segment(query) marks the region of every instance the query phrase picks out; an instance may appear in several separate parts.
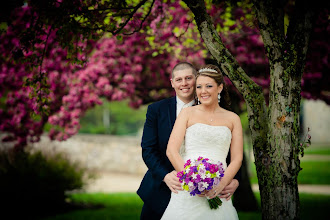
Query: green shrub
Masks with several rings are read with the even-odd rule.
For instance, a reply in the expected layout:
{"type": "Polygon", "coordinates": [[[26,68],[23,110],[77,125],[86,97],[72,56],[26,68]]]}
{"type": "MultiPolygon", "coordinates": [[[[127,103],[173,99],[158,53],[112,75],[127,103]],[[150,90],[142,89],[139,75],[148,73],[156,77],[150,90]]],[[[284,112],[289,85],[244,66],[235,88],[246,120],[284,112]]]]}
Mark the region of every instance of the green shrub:
{"type": "Polygon", "coordinates": [[[56,154],[53,156],[45,156],[40,152],[33,153],[17,152],[0,152],[0,181],[1,209],[7,212],[11,216],[15,215],[24,216],[37,216],[52,212],[57,212],[65,207],[66,192],[71,190],[83,188],[84,183],[85,169],[76,164],[70,163],[62,154],[56,154]]]}

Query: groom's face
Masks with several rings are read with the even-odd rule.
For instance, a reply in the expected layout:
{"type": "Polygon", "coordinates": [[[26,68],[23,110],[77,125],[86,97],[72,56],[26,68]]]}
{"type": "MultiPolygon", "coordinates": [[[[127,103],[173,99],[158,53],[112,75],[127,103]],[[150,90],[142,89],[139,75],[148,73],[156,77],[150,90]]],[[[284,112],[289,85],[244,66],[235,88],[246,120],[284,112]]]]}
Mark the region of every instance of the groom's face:
{"type": "Polygon", "coordinates": [[[181,100],[186,103],[187,103],[193,100],[194,96],[195,88],[195,84],[196,80],[194,75],[191,69],[187,68],[188,69],[178,70],[173,72],[173,77],[171,80],[172,87],[175,89],[176,94],[180,100],[181,100]]]}

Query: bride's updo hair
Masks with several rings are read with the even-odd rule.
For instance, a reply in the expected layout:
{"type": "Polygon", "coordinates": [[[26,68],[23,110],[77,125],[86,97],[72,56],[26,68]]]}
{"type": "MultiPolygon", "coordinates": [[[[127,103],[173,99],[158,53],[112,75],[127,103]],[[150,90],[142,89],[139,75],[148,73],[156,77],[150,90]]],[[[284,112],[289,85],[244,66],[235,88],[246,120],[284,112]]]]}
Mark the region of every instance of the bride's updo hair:
{"type": "Polygon", "coordinates": [[[198,71],[196,76],[196,80],[197,80],[199,76],[206,76],[211,78],[214,79],[218,86],[222,84],[223,84],[223,89],[221,93],[221,98],[219,104],[219,106],[224,107],[222,108],[230,109],[231,102],[229,96],[228,90],[224,80],[224,77],[220,69],[215,65],[211,64],[209,64],[202,66],[198,71]]]}

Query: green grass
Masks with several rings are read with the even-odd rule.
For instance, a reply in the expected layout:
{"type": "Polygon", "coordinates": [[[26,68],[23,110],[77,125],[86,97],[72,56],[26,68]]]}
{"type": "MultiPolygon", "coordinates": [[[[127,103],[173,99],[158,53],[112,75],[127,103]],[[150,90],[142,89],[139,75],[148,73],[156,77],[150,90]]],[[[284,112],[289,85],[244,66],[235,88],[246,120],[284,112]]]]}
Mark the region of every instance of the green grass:
{"type": "MultiPolygon", "coordinates": [[[[326,184],[330,185],[330,161],[301,161],[301,165],[302,169],[299,174],[298,177],[298,184],[315,184],[326,185],[326,184]]],[[[251,162],[251,168],[250,166],[251,174],[250,176],[251,180],[251,184],[257,184],[258,182],[256,172],[255,164],[251,162]]]]}
{"type": "Polygon", "coordinates": [[[92,208],[87,208],[79,209],[62,214],[46,218],[43,220],[90,220],[88,219],[95,220],[101,219],[99,220],[132,219],[139,219],[140,212],[143,204],[140,198],[134,193],[115,193],[111,194],[99,193],[95,193],[91,194],[72,194],[70,198],[71,202],[75,204],[87,207],[92,205],[92,208]]]}
{"type": "Polygon", "coordinates": [[[301,167],[303,168],[300,172],[298,176],[298,184],[329,184],[330,186],[330,171],[329,169],[330,165],[330,161],[302,161],[301,163],[301,167]]]}
{"type": "MultiPolygon", "coordinates": [[[[42,219],[45,220],[90,220],[102,220],[131,219],[139,219],[140,212],[143,204],[139,197],[134,193],[116,193],[110,194],[97,193],[93,194],[75,194],[71,195],[71,201],[76,204],[86,204],[98,206],[102,205],[104,207],[98,208],[85,208],[72,211],[42,219]]],[[[330,204],[330,196],[322,195],[304,194],[300,194],[301,210],[301,220],[314,219],[327,219],[327,209],[330,204]]],[[[241,220],[256,220],[261,219],[261,211],[257,212],[238,212],[239,218],[241,220]]],[[[260,197],[258,193],[255,194],[260,206],[260,197]]]]}
{"type": "Polygon", "coordinates": [[[329,146],[323,147],[315,147],[311,146],[305,149],[305,155],[330,155],[330,148],[329,146]]]}
{"type": "Polygon", "coordinates": [[[330,196],[328,195],[316,195],[310,194],[300,193],[300,204],[301,218],[302,220],[307,219],[305,220],[312,219],[317,219],[319,220],[328,219],[328,209],[330,206],[330,196]]]}

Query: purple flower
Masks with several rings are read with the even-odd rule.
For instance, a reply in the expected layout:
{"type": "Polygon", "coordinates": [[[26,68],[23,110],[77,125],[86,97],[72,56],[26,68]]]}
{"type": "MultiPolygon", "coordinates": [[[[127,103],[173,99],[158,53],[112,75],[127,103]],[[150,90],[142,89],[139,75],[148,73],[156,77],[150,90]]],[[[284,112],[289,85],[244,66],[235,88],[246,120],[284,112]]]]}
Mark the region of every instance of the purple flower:
{"type": "Polygon", "coordinates": [[[219,169],[217,165],[216,164],[212,164],[208,167],[211,167],[209,169],[211,173],[216,173],[219,169]]]}
{"type": "Polygon", "coordinates": [[[205,158],[201,161],[204,163],[208,161],[210,159],[206,158],[205,158]]]}
{"type": "Polygon", "coordinates": [[[201,160],[197,160],[195,163],[196,166],[198,166],[203,162],[201,160]]]}
{"type": "Polygon", "coordinates": [[[213,179],[211,178],[205,178],[204,181],[205,182],[209,184],[209,185],[212,184],[213,186],[213,179]]]}
{"type": "Polygon", "coordinates": [[[204,163],[205,168],[208,172],[210,169],[210,164],[206,163],[204,163]]]}
{"type": "Polygon", "coordinates": [[[187,160],[184,166],[185,169],[187,165],[188,167],[191,163],[191,160],[189,160],[191,159],[187,160]]]}
{"type": "Polygon", "coordinates": [[[201,193],[198,189],[198,187],[197,187],[192,191],[191,190],[190,195],[195,196],[197,194],[201,194],[201,193]]]}
{"type": "Polygon", "coordinates": [[[203,182],[199,182],[198,185],[198,190],[201,192],[205,190],[209,185],[208,183],[203,182]]]}
{"type": "Polygon", "coordinates": [[[205,169],[200,168],[198,172],[198,174],[203,175],[205,175],[206,171],[205,169]]]}
{"type": "Polygon", "coordinates": [[[197,174],[196,178],[194,180],[195,183],[197,183],[201,181],[201,178],[199,174],[197,174]]]}
{"type": "Polygon", "coordinates": [[[185,183],[188,184],[189,184],[190,180],[190,178],[188,177],[185,178],[185,183]]]}
{"type": "Polygon", "coordinates": [[[184,172],[185,171],[181,171],[177,173],[177,176],[180,180],[182,176],[183,178],[184,172]]]}
{"type": "Polygon", "coordinates": [[[195,190],[196,187],[194,183],[193,182],[189,182],[188,186],[189,188],[189,190],[190,192],[195,190]]]}
{"type": "Polygon", "coordinates": [[[194,170],[190,169],[188,174],[186,175],[190,177],[196,172],[194,170]]]}
{"type": "Polygon", "coordinates": [[[184,179],[185,179],[187,175],[184,173],[179,179],[180,182],[182,183],[184,179]]]}

